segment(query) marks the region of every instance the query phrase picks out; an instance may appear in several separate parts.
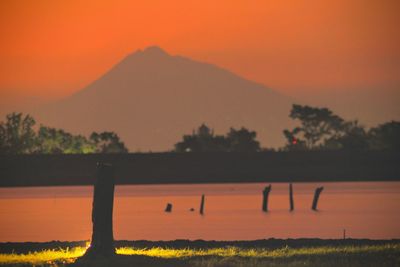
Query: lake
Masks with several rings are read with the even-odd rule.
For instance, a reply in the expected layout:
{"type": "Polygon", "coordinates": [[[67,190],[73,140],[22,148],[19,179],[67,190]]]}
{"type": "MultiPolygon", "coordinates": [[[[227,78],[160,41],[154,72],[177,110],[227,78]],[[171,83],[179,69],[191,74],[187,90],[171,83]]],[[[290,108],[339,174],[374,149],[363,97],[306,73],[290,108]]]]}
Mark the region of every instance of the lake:
{"type": "MultiPolygon", "coordinates": [[[[289,212],[288,183],[272,183],[272,189],[269,198],[269,213],[261,212],[262,200],[262,190],[268,184],[212,184],[190,185],[132,185],[116,186],[114,206],[114,237],[118,240],[173,240],[177,239],[232,240],[249,240],[269,238],[342,238],[345,228],[347,237],[354,238],[388,239],[400,238],[400,182],[335,182],[331,183],[293,183],[295,211],[289,212]],[[317,186],[324,186],[318,205],[319,211],[311,211],[311,205],[314,191],[317,186]],[[202,217],[199,213],[200,198],[205,193],[205,213],[202,217]],[[173,203],[172,213],[164,212],[167,203],[173,203]]],[[[63,241],[88,240],[91,236],[91,211],[93,187],[89,186],[63,187],[0,188],[0,242],[13,241],[44,241],[59,240],[63,241]]]]}

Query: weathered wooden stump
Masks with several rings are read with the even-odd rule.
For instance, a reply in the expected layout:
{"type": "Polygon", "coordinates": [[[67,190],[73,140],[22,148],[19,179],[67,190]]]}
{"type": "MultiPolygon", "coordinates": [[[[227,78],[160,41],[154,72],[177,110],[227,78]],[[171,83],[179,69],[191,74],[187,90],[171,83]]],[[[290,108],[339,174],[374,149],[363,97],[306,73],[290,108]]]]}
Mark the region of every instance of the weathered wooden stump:
{"type": "Polygon", "coordinates": [[[113,212],[114,190],[114,169],[111,164],[103,163],[97,163],[97,168],[96,179],[94,187],[93,203],[92,208],[92,217],[93,229],[91,243],[84,256],[85,257],[92,257],[103,256],[108,257],[114,255],[115,251],[113,235],[113,224],[112,220],[113,212]]]}
{"type": "Polygon", "coordinates": [[[268,202],[269,194],[271,190],[271,185],[267,186],[266,186],[263,191],[263,195],[262,210],[265,212],[269,211],[268,210],[268,202]]]}
{"type": "Polygon", "coordinates": [[[316,188],[313,200],[312,206],[312,210],[317,210],[317,206],[320,194],[324,188],[325,187],[320,187],[316,188]]]}
{"type": "Polygon", "coordinates": [[[203,194],[201,198],[200,210],[200,214],[203,215],[204,213],[204,209],[205,195],[203,194]]]}
{"type": "Polygon", "coordinates": [[[165,209],[165,212],[172,212],[172,204],[171,203],[167,203],[167,205],[165,209]]]}
{"type": "Polygon", "coordinates": [[[290,207],[290,211],[293,211],[294,210],[294,206],[293,191],[293,187],[291,182],[289,185],[289,197],[290,207]]]}

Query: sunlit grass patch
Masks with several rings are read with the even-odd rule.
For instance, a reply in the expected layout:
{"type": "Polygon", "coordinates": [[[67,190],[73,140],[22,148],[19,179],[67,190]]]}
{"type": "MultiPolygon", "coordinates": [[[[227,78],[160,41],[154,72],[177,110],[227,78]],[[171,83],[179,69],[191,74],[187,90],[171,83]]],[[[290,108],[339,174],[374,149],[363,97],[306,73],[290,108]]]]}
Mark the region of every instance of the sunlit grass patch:
{"type": "Polygon", "coordinates": [[[354,246],[332,247],[326,246],[320,247],[292,248],[286,247],[278,249],[267,249],[263,248],[257,249],[253,248],[249,249],[236,247],[229,247],[206,249],[189,249],[191,248],[179,249],[163,248],[159,247],[146,249],[142,249],[131,247],[123,247],[117,249],[117,253],[123,255],[138,255],[165,258],[175,258],[192,257],[207,256],[230,257],[268,258],[278,258],[296,256],[318,255],[337,254],[371,253],[390,250],[395,250],[400,252],[400,244],[385,244],[387,245],[359,246],[354,246]]]}
{"type": "MultiPolygon", "coordinates": [[[[117,249],[117,254],[124,255],[138,255],[161,259],[172,259],[181,260],[207,258],[214,257],[222,259],[240,259],[246,258],[250,260],[265,259],[275,260],[273,259],[288,260],[298,257],[314,258],[324,256],[330,256],[335,257],[336,255],[345,256],[357,255],[362,256],[376,254],[394,253],[396,255],[400,255],[400,244],[383,244],[385,245],[341,246],[325,246],[294,248],[286,247],[275,249],[257,248],[224,247],[218,248],[202,249],[186,248],[182,249],[154,247],[150,248],[121,247],[117,249]]],[[[57,264],[72,263],[86,252],[86,247],[75,247],[68,249],[58,249],[46,250],[21,254],[14,253],[10,254],[0,254],[0,264],[27,264],[34,265],[47,264],[57,266],[57,264]]]]}
{"type": "Polygon", "coordinates": [[[67,262],[65,263],[72,262],[77,258],[80,257],[85,253],[86,249],[85,247],[73,247],[75,248],[43,250],[42,251],[30,252],[26,254],[18,254],[14,253],[10,254],[0,254],[0,264],[7,264],[28,263],[34,265],[34,264],[49,263],[56,261],[67,262]]]}

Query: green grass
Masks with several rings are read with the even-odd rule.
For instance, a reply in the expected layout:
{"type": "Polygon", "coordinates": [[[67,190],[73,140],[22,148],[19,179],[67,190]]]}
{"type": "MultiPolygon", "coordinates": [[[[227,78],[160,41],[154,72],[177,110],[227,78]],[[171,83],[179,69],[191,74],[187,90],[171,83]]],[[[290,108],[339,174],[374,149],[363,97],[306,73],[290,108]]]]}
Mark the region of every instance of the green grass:
{"type": "Polygon", "coordinates": [[[196,249],[190,248],[180,249],[155,247],[146,249],[131,247],[123,247],[117,248],[117,256],[112,259],[105,259],[94,262],[76,261],[86,252],[86,247],[77,247],[66,249],[57,249],[37,251],[24,254],[0,254],[0,265],[27,266],[63,266],[73,264],[79,266],[106,266],[110,265],[121,266],[128,266],[139,264],[138,266],[185,266],[214,267],[233,266],[237,267],[246,266],[367,266],[400,266],[400,244],[385,244],[383,245],[339,246],[327,246],[295,248],[284,247],[276,249],[256,248],[225,247],[206,249],[196,249]]]}

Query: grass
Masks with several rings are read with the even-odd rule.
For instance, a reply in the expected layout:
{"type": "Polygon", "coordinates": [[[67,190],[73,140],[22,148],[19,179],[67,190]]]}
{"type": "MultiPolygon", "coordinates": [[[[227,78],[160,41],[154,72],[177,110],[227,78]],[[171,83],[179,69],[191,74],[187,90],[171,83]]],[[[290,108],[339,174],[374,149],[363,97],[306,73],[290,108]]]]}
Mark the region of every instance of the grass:
{"type": "Polygon", "coordinates": [[[395,244],[366,245],[356,246],[326,246],[293,248],[285,247],[273,249],[265,248],[255,248],[223,247],[206,249],[190,248],[166,248],[158,247],[146,248],[124,247],[117,248],[117,256],[113,259],[108,259],[90,263],[76,260],[86,252],[86,247],[76,247],[64,249],[51,249],[26,253],[18,253],[0,254],[0,265],[23,266],[64,266],[68,265],[85,266],[129,266],[133,265],[142,266],[185,266],[214,267],[233,266],[237,267],[246,266],[358,266],[400,266],[400,243],[395,244]]]}
{"type": "Polygon", "coordinates": [[[388,250],[396,250],[400,252],[400,244],[387,244],[389,245],[354,247],[356,246],[336,247],[324,247],[302,248],[292,248],[286,247],[278,249],[248,249],[235,247],[231,247],[207,249],[169,249],[161,248],[139,249],[128,247],[117,248],[117,254],[126,255],[138,255],[163,258],[179,258],[212,256],[225,257],[240,257],[263,258],[278,258],[298,256],[318,255],[337,254],[365,253],[385,251],[388,250]]]}
{"type": "Polygon", "coordinates": [[[14,253],[8,254],[0,254],[0,264],[3,265],[18,264],[22,264],[26,265],[28,264],[33,266],[38,265],[52,264],[56,262],[65,263],[70,263],[74,262],[77,258],[82,256],[87,249],[83,247],[77,247],[70,249],[59,249],[45,250],[34,252],[30,252],[26,254],[18,254],[14,253]]]}

